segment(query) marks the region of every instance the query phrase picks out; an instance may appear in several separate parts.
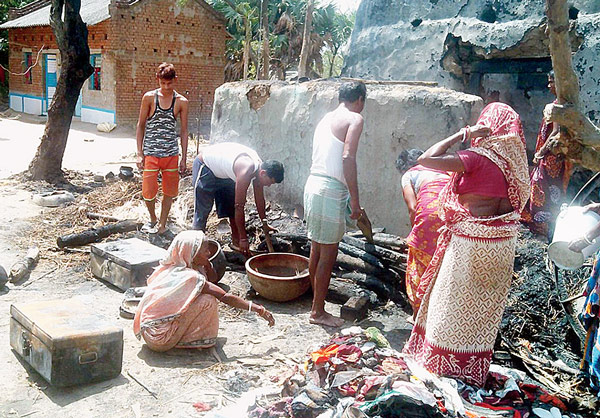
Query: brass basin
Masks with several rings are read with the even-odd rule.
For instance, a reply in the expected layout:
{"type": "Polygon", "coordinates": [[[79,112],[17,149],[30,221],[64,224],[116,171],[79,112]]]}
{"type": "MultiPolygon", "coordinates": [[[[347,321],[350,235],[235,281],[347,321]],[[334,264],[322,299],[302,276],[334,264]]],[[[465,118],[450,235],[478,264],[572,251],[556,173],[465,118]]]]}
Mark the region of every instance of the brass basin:
{"type": "Polygon", "coordinates": [[[252,287],[263,297],[272,301],[283,302],[295,299],[305,293],[310,288],[309,270],[308,272],[309,259],[301,255],[290,253],[267,253],[254,256],[247,260],[245,265],[249,281],[252,287]]]}

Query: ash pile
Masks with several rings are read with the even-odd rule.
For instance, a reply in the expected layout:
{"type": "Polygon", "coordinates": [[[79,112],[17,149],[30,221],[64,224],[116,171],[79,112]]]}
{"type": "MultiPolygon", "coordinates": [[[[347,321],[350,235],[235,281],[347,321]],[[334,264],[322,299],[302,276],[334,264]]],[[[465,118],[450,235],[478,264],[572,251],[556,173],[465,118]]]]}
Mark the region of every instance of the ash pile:
{"type": "Polygon", "coordinates": [[[585,411],[586,416],[598,416],[598,400],[590,390],[587,376],[579,369],[585,343],[585,332],[578,318],[583,298],[579,297],[590,275],[592,266],[590,262],[580,269],[571,272],[555,270],[547,261],[547,244],[533,236],[527,229],[522,228],[517,245],[513,283],[510,290],[494,353],[494,361],[526,371],[533,378],[555,393],[560,393],[571,405],[574,410],[585,411]]]}

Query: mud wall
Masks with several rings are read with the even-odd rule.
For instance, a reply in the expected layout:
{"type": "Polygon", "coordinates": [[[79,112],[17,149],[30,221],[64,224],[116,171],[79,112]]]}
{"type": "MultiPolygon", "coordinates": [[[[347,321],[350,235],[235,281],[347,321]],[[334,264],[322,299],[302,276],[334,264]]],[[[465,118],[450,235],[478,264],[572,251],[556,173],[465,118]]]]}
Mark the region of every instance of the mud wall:
{"type": "MultiPolygon", "coordinates": [[[[545,73],[551,68],[547,37],[544,33],[545,14],[543,1],[533,0],[387,0],[363,0],[358,8],[355,26],[348,49],[343,75],[378,80],[436,80],[440,85],[481,96],[485,101],[502,100],[514,107],[522,116],[529,149],[533,148],[544,104],[554,99],[546,89],[545,73]]],[[[600,115],[597,104],[600,91],[600,67],[592,64],[600,52],[600,2],[596,0],[570,0],[571,37],[574,54],[573,61],[581,82],[581,98],[587,114],[598,122],[600,115]]]]}
{"type": "MultiPolygon", "coordinates": [[[[395,167],[395,161],[401,150],[409,148],[426,148],[456,131],[468,123],[473,123],[482,107],[482,100],[478,97],[438,87],[367,84],[367,100],[363,114],[365,122],[358,153],[359,190],[361,205],[366,208],[375,226],[385,226],[390,232],[407,234],[410,228],[407,212],[401,193],[400,176],[395,167]]],[[[268,199],[276,200],[289,209],[302,204],[304,184],[309,174],[314,130],[322,117],[337,106],[337,93],[340,83],[331,81],[313,81],[300,84],[290,84],[283,82],[244,82],[228,83],[217,89],[212,118],[211,142],[233,141],[247,144],[255,148],[263,159],[278,159],[285,165],[285,179],[282,184],[271,186],[266,193],[268,199]]]]}

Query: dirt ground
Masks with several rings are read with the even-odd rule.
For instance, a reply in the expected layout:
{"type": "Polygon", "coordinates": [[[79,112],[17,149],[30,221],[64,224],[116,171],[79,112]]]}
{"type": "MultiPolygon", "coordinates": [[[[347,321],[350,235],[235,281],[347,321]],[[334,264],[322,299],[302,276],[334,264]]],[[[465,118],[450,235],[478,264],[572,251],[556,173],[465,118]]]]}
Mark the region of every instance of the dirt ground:
{"type": "MultiPolygon", "coordinates": [[[[19,285],[9,284],[0,291],[0,365],[0,381],[4,382],[0,395],[0,416],[5,417],[83,417],[133,417],[160,416],[186,417],[203,416],[192,405],[197,402],[206,402],[214,408],[232,403],[243,389],[267,385],[289,367],[304,362],[306,353],[313,347],[327,340],[332,331],[307,323],[311,298],[308,294],[295,301],[284,304],[255,299],[273,312],[277,324],[271,328],[255,315],[224,306],[220,308],[219,338],[216,353],[206,350],[174,350],[162,354],[151,352],[133,336],[132,322],[119,317],[118,310],[123,295],[117,289],[92,277],[86,254],[75,253],[70,255],[55,251],[47,241],[35,242],[40,229],[51,227],[43,221],[52,211],[32,204],[31,193],[20,183],[7,177],[24,170],[33,156],[43,129],[42,119],[20,116],[19,119],[0,118],[0,154],[4,156],[0,172],[0,247],[0,264],[8,270],[14,261],[25,254],[28,245],[40,244],[41,259],[29,278],[19,285]],[[98,312],[124,329],[124,354],[122,375],[109,381],[63,389],[53,388],[15,354],[9,347],[9,311],[11,303],[80,297],[94,312],[98,312]],[[135,380],[132,376],[156,394],[155,398],[135,380]]],[[[135,142],[132,131],[117,129],[108,135],[95,132],[95,126],[74,122],[64,160],[64,168],[101,174],[117,170],[121,164],[132,165],[135,142]]],[[[377,326],[382,330],[394,348],[400,349],[411,331],[405,313],[393,304],[389,304],[371,313],[362,326],[377,326]]],[[[245,274],[235,267],[221,280],[236,293],[244,296],[250,287],[245,274]]],[[[340,305],[327,303],[327,310],[339,315],[340,305]]]]}

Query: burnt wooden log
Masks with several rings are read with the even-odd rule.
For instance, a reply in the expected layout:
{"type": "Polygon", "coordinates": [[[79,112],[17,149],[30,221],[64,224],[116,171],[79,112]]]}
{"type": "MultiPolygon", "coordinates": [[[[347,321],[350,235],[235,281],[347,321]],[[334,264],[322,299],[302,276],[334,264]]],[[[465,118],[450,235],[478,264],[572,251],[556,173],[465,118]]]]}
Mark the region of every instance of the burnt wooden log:
{"type": "Polygon", "coordinates": [[[130,220],[126,220],[111,224],[102,226],[98,228],[94,228],[78,233],[57,237],[57,244],[59,248],[81,246],[100,241],[105,238],[113,234],[131,232],[141,228],[142,224],[130,220]]]}
{"type": "Polygon", "coordinates": [[[406,263],[406,255],[399,252],[395,251],[376,245],[368,243],[360,239],[356,238],[347,235],[343,235],[342,241],[346,244],[353,246],[362,250],[379,258],[392,263],[406,263]]]}
{"type": "Polygon", "coordinates": [[[352,272],[350,273],[346,273],[342,275],[342,278],[352,280],[357,283],[361,287],[374,292],[378,297],[381,300],[385,301],[391,298],[394,292],[393,288],[390,284],[375,276],[362,273],[352,272]]]}
{"type": "MultiPolygon", "coordinates": [[[[340,242],[340,250],[337,255],[336,262],[336,266],[349,271],[358,271],[370,274],[384,274],[387,270],[381,261],[369,254],[356,248],[340,242]],[[358,254],[365,258],[359,257],[345,253],[344,250],[353,254],[358,254]],[[370,261],[365,261],[366,259],[370,261]]],[[[310,241],[306,241],[299,249],[298,253],[309,257],[310,249],[310,241]]],[[[293,236],[293,234],[276,234],[280,237],[284,236],[289,237],[293,236]]]]}
{"type": "Polygon", "coordinates": [[[359,321],[365,319],[368,313],[369,303],[369,297],[362,295],[364,296],[355,296],[351,298],[341,307],[340,316],[341,318],[352,321],[359,321]]]}
{"type": "Polygon", "coordinates": [[[350,271],[356,271],[363,272],[369,274],[377,275],[384,274],[386,270],[373,265],[359,258],[353,257],[347,254],[341,253],[343,252],[338,252],[336,260],[336,264],[343,269],[350,271]]]}
{"type": "Polygon", "coordinates": [[[372,265],[380,269],[385,269],[385,265],[376,257],[369,253],[351,245],[346,244],[342,242],[340,242],[338,247],[340,251],[346,254],[359,259],[363,260],[363,261],[372,265]]]}
{"type": "Polygon", "coordinates": [[[108,215],[91,212],[87,212],[86,215],[89,219],[96,220],[103,220],[113,222],[117,222],[121,221],[121,219],[108,215]]]}
{"type": "Polygon", "coordinates": [[[344,304],[351,298],[359,295],[360,291],[360,287],[351,281],[349,280],[343,280],[332,278],[327,293],[326,300],[332,303],[344,304]]]}
{"type": "MultiPolygon", "coordinates": [[[[294,246],[292,241],[286,240],[279,237],[271,237],[271,241],[273,248],[273,252],[284,252],[288,253],[290,252],[294,252],[294,246]]],[[[257,250],[266,252],[268,250],[271,252],[268,247],[268,243],[264,240],[257,246],[257,250]]]]}
{"type": "Polygon", "coordinates": [[[376,305],[379,301],[379,300],[375,292],[363,288],[356,284],[353,280],[336,278],[332,278],[327,292],[326,300],[331,303],[344,304],[350,299],[354,297],[365,296],[369,298],[369,303],[372,305],[376,305]]]}
{"type": "Polygon", "coordinates": [[[294,242],[294,243],[305,244],[310,241],[306,235],[299,234],[285,233],[278,232],[278,233],[271,234],[272,237],[294,242]]]}
{"type": "MultiPolygon", "coordinates": [[[[364,238],[364,236],[361,230],[354,230],[356,231],[351,231],[347,232],[347,235],[358,238],[364,238]]],[[[375,228],[372,228],[373,235],[374,234],[381,233],[385,232],[385,228],[383,227],[379,227],[375,228]]]]}
{"type": "Polygon", "coordinates": [[[228,263],[238,265],[244,266],[246,261],[246,257],[240,253],[236,251],[229,250],[223,249],[223,252],[228,263]]]}
{"type": "Polygon", "coordinates": [[[390,234],[380,233],[374,235],[373,239],[375,244],[389,249],[395,251],[403,252],[406,251],[407,246],[405,238],[390,234]]]}

